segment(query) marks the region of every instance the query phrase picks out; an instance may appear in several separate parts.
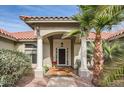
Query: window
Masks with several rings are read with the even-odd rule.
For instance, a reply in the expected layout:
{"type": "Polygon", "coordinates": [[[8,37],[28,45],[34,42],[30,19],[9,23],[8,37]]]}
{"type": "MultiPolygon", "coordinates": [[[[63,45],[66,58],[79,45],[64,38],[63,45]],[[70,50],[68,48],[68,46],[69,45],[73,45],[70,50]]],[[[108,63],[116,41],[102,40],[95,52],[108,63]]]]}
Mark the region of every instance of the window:
{"type": "Polygon", "coordinates": [[[25,50],[25,53],[30,56],[31,60],[33,64],[36,64],[37,60],[37,57],[36,50],[25,50]]]}
{"type": "Polygon", "coordinates": [[[37,55],[35,54],[30,54],[31,59],[33,64],[36,64],[37,62],[37,55]]]}
{"type": "Polygon", "coordinates": [[[34,44],[25,44],[25,48],[36,48],[38,47],[34,44]]]}
{"type": "Polygon", "coordinates": [[[25,53],[31,57],[31,60],[33,64],[36,64],[37,60],[37,48],[36,44],[30,44],[32,43],[28,44],[30,43],[26,44],[25,45],[25,53]]]}

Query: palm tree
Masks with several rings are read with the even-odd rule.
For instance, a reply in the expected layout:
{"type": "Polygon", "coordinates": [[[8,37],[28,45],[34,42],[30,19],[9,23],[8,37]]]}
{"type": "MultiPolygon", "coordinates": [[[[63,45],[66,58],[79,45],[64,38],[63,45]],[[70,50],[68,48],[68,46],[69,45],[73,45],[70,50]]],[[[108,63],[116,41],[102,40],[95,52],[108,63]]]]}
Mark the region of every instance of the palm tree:
{"type": "Polygon", "coordinates": [[[101,32],[106,29],[111,29],[113,25],[115,25],[122,21],[124,18],[124,7],[122,6],[100,6],[97,13],[96,14],[94,19],[91,24],[92,24],[95,30],[96,34],[95,41],[94,56],[94,63],[93,72],[93,76],[92,83],[96,85],[98,84],[98,80],[100,77],[101,72],[102,72],[104,59],[103,58],[103,54],[102,41],[101,32]]]}
{"type": "Polygon", "coordinates": [[[77,6],[79,7],[79,11],[81,11],[76,15],[71,18],[79,22],[80,24],[79,29],[75,29],[72,31],[64,35],[63,38],[74,36],[84,37],[84,36],[88,35],[88,32],[92,29],[92,25],[90,24],[93,19],[94,19],[96,11],[98,6],[77,6]]]}
{"type": "MultiPolygon", "coordinates": [[[[106,64],[108,64],[114,61],[115,59],[116,61],[119,60],[120,56],[122,55],[123,47],[124,46],[123,43],[118,40],[110,42],[108,41],[102,41],[103,52],[104,56],[104,60],[106,64]]],[[[94,46],[95,48],[94,42],[91,41],[88,43],[87,54],[88,52],[87,57],[89,62],[91,62],[93,57],[93,52],[94,46]]]]}
{"type": "Polygon", "coordinates": [[[69,33],[67,36],[71,36],[76,34],[80,34],[80,37],[83,37],[84,33],[85,33],[86,38],[88,34],[87,33],[93,29],[94,29],[96,35],[95,38],[94,42],[95,44],[94,52],[93,57],[94,57],[93,59],[94,63],[93,70],[93,77],[92,82],[95,86],[96,85],[98,84],[98,80],[100,77],[101,72],[102,72],[104,59],[103,56],[103,52],[102,41],[101,32],[105,30],[105,29],[109,29],[110,30],[114,24],[115,25],[116,25],[120,23],[124,18],[124,6],[78,6],[80,10],[79,14],[78,14],[75,16],[74,17],[75,20],[79,21],[80,25],[80,29],[69,33]]]}
{"type": "Polygon", "coordinates": [[[108,42],[108,41],[105,41],[103,42],[103,53],[104,53],[104,60],[105,60],[105,63],[109,63],[112,62],[113,60],[118,59],[120,57],[120,55],[118,55],[118,52],[120,52],[120,50],[122,50],[122,48],[121,48],[122,45],[121,42],[118,41],[114,41],[114,42],[108,42]],[[117,56],[118,55],[118,56],[117,56]]]}
{"type": "Polygon", "coordinates": [[[93,65],[93,52],[95,51],[93,51],[95,44],[94,46],[94,42],[90,41],[88,42],[87,43],[87,63],[89,64],[89,68],[92,69],[93,65]]]}

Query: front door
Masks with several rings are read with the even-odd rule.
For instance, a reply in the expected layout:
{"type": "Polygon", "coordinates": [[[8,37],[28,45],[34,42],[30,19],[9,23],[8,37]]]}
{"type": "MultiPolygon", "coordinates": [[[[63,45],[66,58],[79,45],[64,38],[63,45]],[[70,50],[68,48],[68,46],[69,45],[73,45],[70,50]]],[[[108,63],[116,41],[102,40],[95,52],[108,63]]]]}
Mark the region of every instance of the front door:
{"type": "Polygon", "coordinates": [[[65,56],[66,50],[63,48],[62,50],[60,47],[59,52],[59,65],[62,65],[60,66],[65,65],[66,65],[66,54],[65,56]]]}

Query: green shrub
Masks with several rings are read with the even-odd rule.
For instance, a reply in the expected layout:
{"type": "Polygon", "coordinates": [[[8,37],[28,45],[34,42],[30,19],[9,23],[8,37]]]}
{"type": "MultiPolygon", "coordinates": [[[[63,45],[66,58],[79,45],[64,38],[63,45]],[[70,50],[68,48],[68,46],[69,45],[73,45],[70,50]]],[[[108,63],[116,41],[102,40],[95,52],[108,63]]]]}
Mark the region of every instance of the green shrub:
{"type": "Polygon", "coordinates": [[[110,64],[112,65],[104,65],[104,67],[103,72],[99,81],[99,85],[102,86],[110,86],[113,81],[119,79],[119,78],[124,76],[124,62],[114,62],[112,63],[110,64]]]}
{"type": "Polygon", "coordinates": [[[46,64],[44,67],[43,65],[44,73],[46,73],[49,69],[49,68],[46,64]]]}
{"type": "Polygon", "coordinates": [[[8,50],[2,49],[0,51],[0,84],[2,84],[4,86],[14,86],[17,81],[26,73],[27,73],[27,71],[31,69],[31,61],[29,57],[25,54],[17,51],[12,50],[8,50]]]}
{"type": "MultiPolygon", "coordinates": [[[[103,71],[100,76],[99,81],[100,82],[96,85],[99,86],[110,86],[113,81],[114,83],[114,81],[119,79],[120,77],[124,77],[124,46],[123,42],[120,42],[120,40],[116,40],[111,42],[105,41],[103,42],[103,46],[104,62],[103,71]]],[[[92,48],[89,50],[92,51],[92,48]]]]}

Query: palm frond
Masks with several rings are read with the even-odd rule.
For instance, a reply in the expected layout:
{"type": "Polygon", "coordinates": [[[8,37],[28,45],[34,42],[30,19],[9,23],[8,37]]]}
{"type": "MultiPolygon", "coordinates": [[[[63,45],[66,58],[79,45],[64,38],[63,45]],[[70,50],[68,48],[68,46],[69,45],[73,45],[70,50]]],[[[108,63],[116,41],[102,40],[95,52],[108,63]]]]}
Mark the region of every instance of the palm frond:
{"type": "Polygon", "coordinates": [[[81,33],[82,32],[78,29],[76,29],[71,31],[67,33],[65,33],[62,37],[62,39],[74,36],[80,35],[81,33]]]}
{"type": "MultiPolygon", "coordinates": [[[[94,19],[96,10],[98,6],[80,6],[82,5],[78,6],[79,10],[80,10],[79,13],[72,17],[72,19],[78,21],[80,24],[79,31],[80,29],[80,35],[81,37],[85,35],[87,35],[88,32],[93,28],[91,24],[91,21],[94,19]]],[[[71,36],[75,35],[75,33],[77,34],[77,30],[76,33],[75,31],[72,31],[65,36],[71,36]]]]}
{"type": "Polygon", "coordinates": [[[117,24],[123,20],[124,20],[124,6],[101,6],[101,8],[97,10],[100,10],[98,11],[97,12],[95,16],[95,20],[94,18],[92,25],[93,23],[94,25],[98,30],[98,27],[101,31],[102,30],[105,28],[110,28],[113,26],[111,25],[116,25],[117,24]]]}

